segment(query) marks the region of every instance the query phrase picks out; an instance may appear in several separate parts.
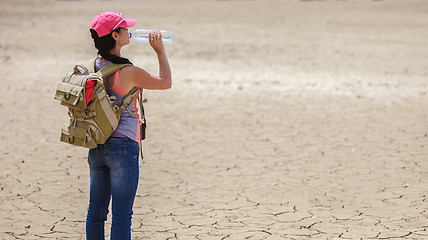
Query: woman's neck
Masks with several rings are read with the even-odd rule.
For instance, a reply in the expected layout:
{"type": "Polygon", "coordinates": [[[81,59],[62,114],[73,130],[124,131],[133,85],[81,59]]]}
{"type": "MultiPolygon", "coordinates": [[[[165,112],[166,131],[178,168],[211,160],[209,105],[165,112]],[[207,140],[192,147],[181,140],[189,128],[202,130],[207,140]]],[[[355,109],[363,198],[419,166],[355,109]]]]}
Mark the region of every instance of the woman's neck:
{"type": "Polygon", "coordinates": [[[121,50],[121,47],[116,44],[116,46],[110,51],[108,53],[121,57],[121,52],[120,54],[121,50]]]}

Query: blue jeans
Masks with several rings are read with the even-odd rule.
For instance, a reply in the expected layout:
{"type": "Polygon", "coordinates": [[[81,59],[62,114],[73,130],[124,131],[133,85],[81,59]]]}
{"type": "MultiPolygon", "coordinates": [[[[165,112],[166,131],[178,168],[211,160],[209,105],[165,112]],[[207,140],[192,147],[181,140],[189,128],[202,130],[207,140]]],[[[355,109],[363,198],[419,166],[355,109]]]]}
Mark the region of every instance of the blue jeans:
{"type": "Polygon", "coordinates": [[[112,198],[112,213],[111,240],[127,240],[131,239],[131,227],[132,209],[137,189],[139,177],[139,147],[138,143],[128,138],[109,138],[105,144],[99,145],[97,148],[89,150],[88,160],[90,171],[90,199],[86,222],[86,238],[89,240],[105,240],[104,229],[104,224],[107,219],[108,209],[110,202],[112,198]]]}

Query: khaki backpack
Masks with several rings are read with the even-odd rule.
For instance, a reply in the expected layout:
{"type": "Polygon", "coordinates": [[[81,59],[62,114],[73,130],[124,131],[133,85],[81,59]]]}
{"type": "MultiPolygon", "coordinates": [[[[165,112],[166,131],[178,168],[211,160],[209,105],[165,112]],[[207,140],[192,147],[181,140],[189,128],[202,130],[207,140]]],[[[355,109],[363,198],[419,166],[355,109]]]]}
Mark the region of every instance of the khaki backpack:
{"type": "Polygon", "coordinates": [[[70,118],[69,122],[64,124],[61,134],[60,141],[74,145],[89,148],[96,148],[98,144],[104,144],[117,127],[122,113],[132,102],[138,95],[139,89],[135,87],[124,97],[122,106],[118,106],[115,101],[108,96],[102,79],[105,78],[122,68],[132,64],[115,64],[111,63],[96,73],[93,73],[95,59],[90,62],[89,66],[90,71],[85,66],[78,64],[74,67],[74,71],[66,74],[62,81],[58,85],[54,99],[59,100],[62,105],[66,106],[69,110],[68,114],[70,118]],[[96,83],[91,100],[86,105],[85,91],[85,87],[88,80],[95,80],[96,83]]]}

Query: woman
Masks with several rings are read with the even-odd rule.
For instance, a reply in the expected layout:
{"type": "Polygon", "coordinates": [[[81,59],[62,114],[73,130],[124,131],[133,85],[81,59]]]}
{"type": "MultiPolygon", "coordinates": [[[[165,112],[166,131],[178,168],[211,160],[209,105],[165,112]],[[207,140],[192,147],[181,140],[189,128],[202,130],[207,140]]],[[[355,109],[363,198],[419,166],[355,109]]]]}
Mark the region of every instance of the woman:
{"type": "MultiPolygon", "coordinates": [[[[107,218],[109,203],[112,198],[112,217],[111,236],[112,240],[118,239],[122,240],[131,239],[131,227],[132,209],[139,178],[139,156],[140,126],[138,112],[135,100],[121,116],[118,127],[105,144],[100,145],[89,151],[88,160],[90,171],[90,199],[86,222],[86,236],[88,240],[99,239],[104,239],[104,223],[107,218]]],[[[157,54],[159,65],[159,75],[153,75],[136,66],[127,66],[103,80],[109,95],[116,97],[115,101],[121,106],[124,95],[134,87],[142,89],[169,89],[172,84],[171,72],[160,32],[154,30],[149,36],[151,46],[157,54]]],[[[90,31],[99,55],[95,62],[95,72],[111,63],[131,63],[128,59],[121,57],[121,48],[130,43],[128,28],[135,25],[135,20],[125,18],[120,14],[112,12],[105,12],[97,15],[93,20],[90,31]]]]}

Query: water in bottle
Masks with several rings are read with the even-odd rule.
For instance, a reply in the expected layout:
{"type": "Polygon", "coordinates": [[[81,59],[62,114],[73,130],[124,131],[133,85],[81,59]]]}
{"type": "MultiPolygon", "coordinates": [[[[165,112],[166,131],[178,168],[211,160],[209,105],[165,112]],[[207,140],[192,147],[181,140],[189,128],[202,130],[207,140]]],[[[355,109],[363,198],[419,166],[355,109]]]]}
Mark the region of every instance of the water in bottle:
{"type": "MultiPolygon", "coordinates": [[[[152,30],[140,29],[136,29],[138,30],[134,30],[130,35],[134,40],[138,42],[149,43],[149,33],[153,31],[152,30]]],[[[164,44],[168,44],[172,43],[173,39],[173,34],[171,31],[167,30],[160,30],[160,31],[162,35],[162,40],[164,44]]]]}

